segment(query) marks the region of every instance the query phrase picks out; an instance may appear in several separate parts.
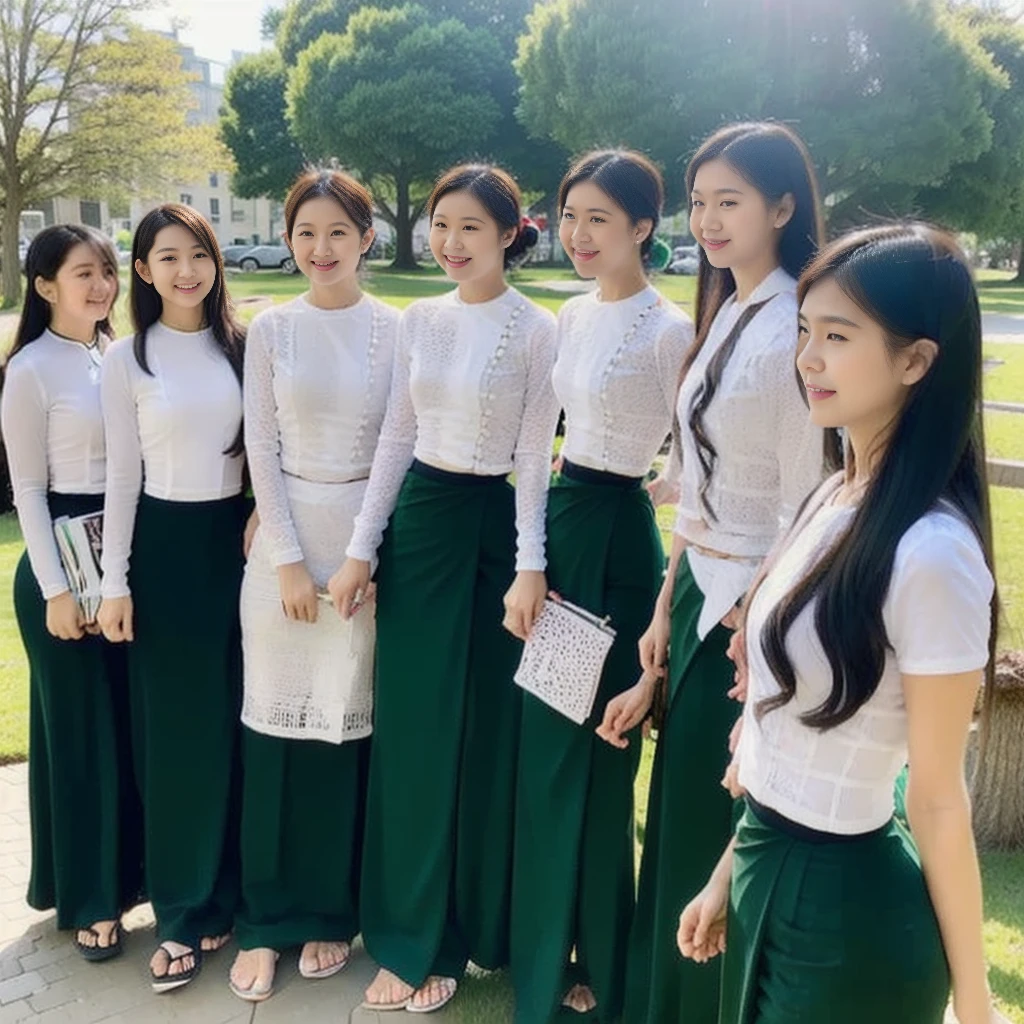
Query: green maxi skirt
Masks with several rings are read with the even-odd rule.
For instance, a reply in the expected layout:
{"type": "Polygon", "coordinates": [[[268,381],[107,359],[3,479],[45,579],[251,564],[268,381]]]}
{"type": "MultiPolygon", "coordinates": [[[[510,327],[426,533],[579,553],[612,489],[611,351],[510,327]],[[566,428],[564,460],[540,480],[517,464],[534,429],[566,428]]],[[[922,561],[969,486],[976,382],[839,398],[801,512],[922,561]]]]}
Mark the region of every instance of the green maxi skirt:
{"type": "Polygon", "coordinates": [[[907,832],[895,821],[863,836],[829,836],[797,825],[749,801],[737,831],[722,987],[721,1024],[805,1024],[814,1020],[834,1024],[942,1024],[949,992],[949,974],[937,922],[914,845],[907,832]]]}
{"type": "MultiPolygon", "coordinates": [[[[26,902],[37,910],[56,908],[58,928],[83,928],[101,920],[113,920],[139,900],[142,874],[142,817],[132,772],[125,651],[96,635],[69,642],[55,638],[45,628],[46,607],[26,553],[18,563],[14,581],[14,607],[30,668],[29,790],[32,867],[26,902]]],[[[51,517],[82,515],[102,509],[103,495],[48,495],[51,517]]]]}
{"type": "Polygon", "coordinates": [[[241,949],[268,948],[279,950],[308,942],[351,941],[358,931],[358,887],[368,739],[336,743],[265,735],[242,726],[243,791],[241,829],[242,859],[242,899],[235,923],[236,938],[241,949]]]}
{"type": "Polygon", "coordinates": [[[512,913],[511,960],[517,1023],[544,1024],[555,1014],[566,991],[575,981],[589,984],[598,1003],[594,1018],[606,1023],[618,1020],[622,1011],[627,942],[634,909],[634,779],[642,747],[638,729],[626,750],[616,749],[594,735],[609,699],[633,685],[640,673],[636,643],[650,621],[664,569],[664,556],[652,506],[639,481],[567,465],[549,493],[547,524],[548,584],[558,594],[594,613],[609,616],[617,635],[609,654],[590,719],[580,727],[528,693],[524,698],[518,777],[512,913]]]}
{"type": "Polygon", "coordinates": [[[419,987],[430,974],[461,977],[468,959],[488,969],[507,964],[515,772],[521,703],[519,690],[512,681],[522,644],[503,629],[503,597],[514,578],[514,491],[505,479],[446,472],[415,462],[405,479],[379,552],[375,718],[371,748],[360,906],[363,937],[371,957],[409,984],[419,987]]]}
{"type": "Polygon", "coordinates": [[[134,641],[129,645],[128,656],[135,768],[144,808],[146,882],[161,938],[196,947],[200,938],[230,931],[238,897],[238,741],[242,668],[238,607],[243,565],[242,538],[247,508],[242,496],[207,502],[168,502],[144,494],[139,498],[128,579],[134,607],[134,641]]]}
{"type": "Polygon", "coordinates": [[[628,954],[625,1022],[637,1024],[717,1024],[720,970],[717,965],[682,960],[676,944],[679,916],[684,906],[704,886],[732,833],[733,801],[720,782],[729,761],[728,736],[740,712],[740,705],[727,697],[735,670],[725,654],[731,633],[718,624],[701,643],[695,631],[704,599],[684,556],[680,560],[674,585],[671,615],[668,708],[655,748],[636,910],[628,954]]]}

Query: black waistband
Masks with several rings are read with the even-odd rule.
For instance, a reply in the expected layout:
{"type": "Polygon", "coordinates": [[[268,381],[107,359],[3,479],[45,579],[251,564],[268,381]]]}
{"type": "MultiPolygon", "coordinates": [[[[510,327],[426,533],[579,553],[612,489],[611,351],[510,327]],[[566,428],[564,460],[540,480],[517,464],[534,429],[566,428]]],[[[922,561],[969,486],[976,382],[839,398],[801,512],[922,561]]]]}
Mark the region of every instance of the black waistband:
{"type": "Polygon", "coordinates": [[[583,484],[609,486],[630,490],[639,488],[643,481],[644,477],[630,477],[579,465],[563,458],[561,470],[562,475],[569,479],[583,484]]]}
{"type": "Polygon", "coordinates": [[[863,833],[845,834],[820,831],[792,820],[776,811],[761,804],[747,793],[745,799],[748,806],[762,823],[800,841],[817,844],[855,842],[876,836],[886,831],[889,826],[888,822],[876,829],[863,833]]]}
{"type": "Polygon", "coordinates": [[[425,463],[415,458],[410,467],[410,471],[427,479],[445,483],[460,485],[484,485],[504,482],[507,478],[507,474],[488,475],[458,472],[442,469],[425,463]]]}

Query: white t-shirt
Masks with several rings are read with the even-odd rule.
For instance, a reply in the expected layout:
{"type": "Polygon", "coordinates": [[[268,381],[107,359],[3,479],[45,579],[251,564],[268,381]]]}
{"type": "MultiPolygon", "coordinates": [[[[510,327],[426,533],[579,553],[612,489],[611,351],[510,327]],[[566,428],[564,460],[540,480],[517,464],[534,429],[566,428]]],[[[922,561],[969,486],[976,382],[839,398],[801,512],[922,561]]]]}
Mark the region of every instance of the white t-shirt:
{"type": "Polygon", "coordinates": [[[48,491],[66,494],[103,494],[106,476],[105,447],[99,383],[99,350],[46,331],[12,357],[7,365],[2,397],[2,424],[15,504],[33,572],[47,601],[69,589],[57,548],[47,498],[48,491]]]}
{"type": "Polygon", "coordinates": [[[108,598],[128,596],[127,574],[138,498],[141,490],[151,497],[177,502],[200,502],[227,498],[241,493],[244,457],[227,455],[242,422],[242,387],[224,354],[219,350],[210,328],[197,332],[180,332],[158,322],[147,331],[147,358],[152,374],[147,374],[136,361],[131,336],[115,341],[104,358],[101,382],[102,405],[107,441],[107,483],[104,513],[102,594],[108,598]]]}
{"type": "Polygon", "coordinates": [[[796,677],[796,693],[787,706],[768,712],[758,721],[754,714],[757,702],[781,692],[762,651],[761,632],[773,608],[790,592],[850,521],[854,508],[825,504],[799,530],[760,587],[750,607],[747,628],[749,684],[739,756],[739,780],[754,799],[794,821],[824,832],[856,835],[882,826],[893,815],[893,785],[907,758],[907,717],[901,675],[949,675],[978,670],[987,665],[994,583],[979,542],[968,524],[944,504],[923,516],[908,529],[897,546],[888,593],[883,605],[883,620],[890,647],[878,687],[870,699],[845,723],[824,731],[804,726],[798,716],[818,707],[832,689],[832,673],[814,626],[814,602],[805,607],[789,629],[786,644],[796,677]]]}

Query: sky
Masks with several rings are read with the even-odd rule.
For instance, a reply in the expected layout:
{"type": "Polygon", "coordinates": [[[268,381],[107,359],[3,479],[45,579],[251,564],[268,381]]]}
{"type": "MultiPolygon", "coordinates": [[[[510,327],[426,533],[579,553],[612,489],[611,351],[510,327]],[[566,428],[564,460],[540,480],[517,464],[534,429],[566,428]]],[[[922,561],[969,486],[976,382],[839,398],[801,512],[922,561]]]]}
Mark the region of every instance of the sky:
{"type": "Polygon", "coordinates": [[[184,23],[178,34],[182,42],[193,47],[199,56],[226,63],[230,62],[233,49],[252,53],[265,45],[260,38],[261,13],[267,8],[284,6],[284,0],[162,0],[138,19],[148,28],[166,31],[170,29],[173,19],[184,23]]]}

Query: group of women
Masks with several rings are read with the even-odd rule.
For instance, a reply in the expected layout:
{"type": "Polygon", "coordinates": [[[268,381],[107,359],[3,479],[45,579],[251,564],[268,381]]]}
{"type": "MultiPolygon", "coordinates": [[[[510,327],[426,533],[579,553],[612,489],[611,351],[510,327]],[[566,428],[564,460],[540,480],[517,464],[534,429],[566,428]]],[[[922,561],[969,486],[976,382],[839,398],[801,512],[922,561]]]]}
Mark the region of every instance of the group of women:
{"type": "Polygon", "coordinates": [[[15,606],[31,667],[32,906],[52,908],[87,960],[121,952],[120,913],[142,897],[152,901],[160,942],[150,966],[156,992],[182,987],[234,932],[239,947],[229,984],[246,1001],[270,997],[280,952],[300,945],[299,973],[324,979],[346,966],[357,933],[379,967],[365,1004],[380,1011],[434,1012],[453,998],[468,964],[511,970],[518,1024],[545,1024],[560,1015],[632,1024],[793,1024],[811,1021],[939,1024],[951,989],[960,1024],[997,1021],[985,978],[978,871],[963,780],[963,751],[994,636],[994,581],[979,410],[982,331],[967,261],[944,233],[916,222],[854,233],[824,247],[814,171],[802,142],[784,125],[726,126],[699,148],[686,173],[693,235],[702,248],[694,325],[647,277],[663,198],[660,172],[635,151],[592,152],[571,166],[558,193],[560,244],[595,291],[568,300],[556,318],[506,281],[535,238],[512,177],[492,165],[460,165],[440,177],[428,203],[430,250],[456,288],[397,311],[361,291],[359,265],[373,238],[371,194],[341,171],[308,171],[293,186],[285,207],[287,241],[310,289],[241,326],[232,311],[215,236],[195,210],[167,204],[144,216],[133,242],[130,303],[135,334],[108,344],[118,269],[110,244],[90,229],[59,225],[37,236],[27,256],[29,290],[2,389],[3,432],[27,551],[15,579],[15,606]],[[609,618],[616,631],[590,719],[581,727],[512,683],[519,656],[549,594],[609,618]],[[62,573],[51,520],[103,508],[103,600],[95,625],[84,621],[62,573]],[[633,792],[643,724],[653,716],[657,738],[637,891],[633,792]],[[910,836],[892,820],[894,781],[908,759],[910,836]],[[653,505],[678,506],[667,572],[653,505]],[[656,480],[649,473],[668,436],[672,451],[656,480]],[[551,465],[560,411],[565,440],[551,465]]]}

